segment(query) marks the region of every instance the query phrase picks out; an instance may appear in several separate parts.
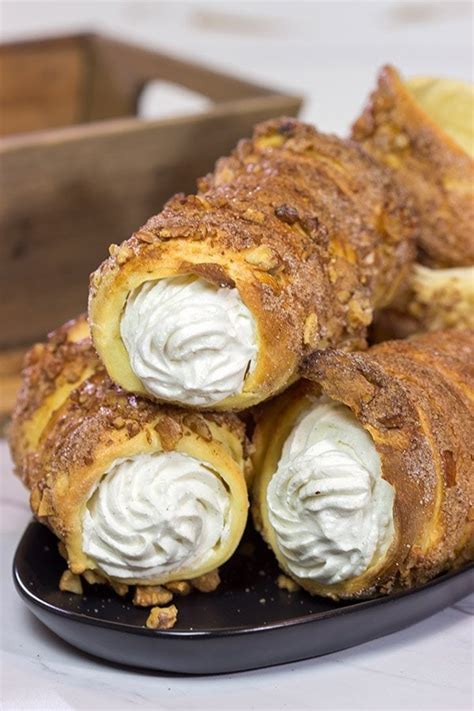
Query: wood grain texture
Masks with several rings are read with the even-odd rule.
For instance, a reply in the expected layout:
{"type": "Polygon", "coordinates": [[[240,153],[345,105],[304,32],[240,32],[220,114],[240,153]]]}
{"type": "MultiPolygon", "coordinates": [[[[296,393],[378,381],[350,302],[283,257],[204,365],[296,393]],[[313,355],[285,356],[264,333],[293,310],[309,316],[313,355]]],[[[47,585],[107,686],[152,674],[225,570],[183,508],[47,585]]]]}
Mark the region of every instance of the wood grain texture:
{"type": "Polygon", "coordinates": [[[51,41],[24,43],[0,46],[0,136],[23,132],[43,130],[74,124],[83,120],[82,108],[86,77],[86,65],[82,43],[79,37],[70,37],[51,41]]]}
{"type": "Polygon", "coordinates": [[[242,139],[229,156],[218,159],[214,171],[198,182],[196,195],[176,195],[129,240],[110,249],[110,256],[91,277],[89,316],[94,344],[111,378],[126,390],[153,398],[135,373],[120,334],[120,321],[128,295],[145,282],[173,276],[194,274],[219,286],[235,286],[256,323],[258,356],[240,391],[211,403],[214,410],[243,410],[281,391],[297,378],[297,367],[306,353],[315,348],[338,347],[350,349],[363,348],[375,305],[389,304],[399,280],[406,274],[414,257],[413,242],[417,225],[406,194],[357,144],[318,132],[313,126],[285,117],[256,125],[251,139],[242,139]]]}
{"type": "Polygon", "coordinates": [[[86,123],[34,133],[12,135],[0,140],[0,189],[3,199],[0,206],[0,302],[2,306],[2,328],[0,350],[30,343],[86,307],[88,275],[106,255],[109,243],[123,241],[176,191],[191,191],[197,177],[209,171],[218,156],[227,153],[240,137],[250,134],[254,123],[278,114],[296,115],[300,106],[300,99],[283,95],[202,67],[102,37],[81,35],[70,38],[9,45],[2,47],[3,67],[12,62],[7,56],[22,57],[20,79],[28,86],[39,84],[40,68],[26,58],[42,56],[42,69],[59,64],[62,72],[42,99],[64,105],[60,114],[51,109],[46,118],[43,112],[19,103],[10,95],[10,115],[18,109],[21,120],[8,119],[10,125],[38,127],[39,118],[46,119],[42,128],[81,121],[86,123]],[[167,120],[141,121],[133,116],[140,92],[149,80],[161,78],[201,92],[217,103],[209,112],[167,120]]]}

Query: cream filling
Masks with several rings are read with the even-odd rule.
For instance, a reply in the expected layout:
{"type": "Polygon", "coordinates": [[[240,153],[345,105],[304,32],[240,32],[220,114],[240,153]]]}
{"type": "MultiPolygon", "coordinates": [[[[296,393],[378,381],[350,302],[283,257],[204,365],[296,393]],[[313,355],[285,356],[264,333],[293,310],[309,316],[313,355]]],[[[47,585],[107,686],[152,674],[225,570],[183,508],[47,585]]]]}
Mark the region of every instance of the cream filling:
{"type": "Polygon", "coordinates": [[[107,574],[116,578],[144,580],[170,574],[181,569],[201,569],[228,537],[230,529],[230,497],[227,489],[217,474],[205,463],[187,455],[175,452],[165,453],[160,452],[116,460],[108,470],[89,499],[83,515],[83,551],[107,574]]]}
{"type": "Polygon", "coordinates": [[[374,562],[385,554],[394,536],[393,510],[394,488],[382,478],[380,460],[372,439],[346,406],[326,399],[321,399],[310,407],[299,420],[285,443],[277,469],[267,489],[267,500],[270,523],[275,532],[279,549],[291,573],[298,577],[326,585],[338,583],[360,575],[374,562]]]}
{"type": "Polygon", "coordinates": [[[121,337],[129,355],[131,368],[148,392],[158,398],[194,406],[210,405],[242,391],[246,374],[254,369],[257,355],[256,326],[252,314],[242,301],[237,289],[220,288],[202,279],[191,276],[184,276],[146,282],[129,295],[121,321],[121,337]]]}

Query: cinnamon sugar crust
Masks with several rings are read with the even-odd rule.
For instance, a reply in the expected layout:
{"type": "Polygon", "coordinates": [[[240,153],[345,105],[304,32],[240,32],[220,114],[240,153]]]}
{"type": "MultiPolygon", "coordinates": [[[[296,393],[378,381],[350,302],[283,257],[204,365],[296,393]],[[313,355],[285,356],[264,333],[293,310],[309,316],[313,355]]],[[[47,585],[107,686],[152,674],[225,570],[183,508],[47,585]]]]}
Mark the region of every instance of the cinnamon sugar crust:
{"type": "Polygon", "coordinates": [[[419,213],[418,259],[420,263],[437,268],[474,265],[474,240],[472,228],[474,220],[474,161],[447,133],[428,116],[404,84],[395,68],[389,65],[382,68],[377,85],[361,115],[353,125],[352,135],[375,159],[392,170],[413,197],[419,213]]]}
{"type": "Polygon", "coordinates": [[[349,406],[359,421],[370,433],[381,458],[383,477],[396,489],[395,516],[396,539],[385,558],[356,579],[318,592],[336,597],[364,597],[422,584],[441,572],[473,557],[474,465],[472,446],[474,439],[474,331],[446,331],[418,336],[406,341],[392,341],[375,346],[364,353],[350,354],[339,351],[316,352],[307,359],[302,370],[304,377],[317,383],[326,395],[349,406]]]}
{"type": "Polygon", "coordinates": [[[402,290],[389,308],[376,312],[368,340],[374,343],[408,336],[429,331],[453,329],[474,329],[474,266],[470,267],[443,269],[431,269],[417,264],[403,292],[402,290]]]}
{"type": "Polygon", "coordinates": [[[77,322],[71,322],[51,336],[47,344],[35,346],[27,357],[22,390],[11,428],[12,452],[18,472],[31,491],[31,507],[36,517],[51,528],[62,542],[71,573],[77,575],[90,571],[127,590],[127,584],[156,585],[186,578],[185,571],[181,570],[171,577],[158,580],[114,580],[98,569],[94,562],[86,557],[82,549],[82,514],[88,499],[106,471],[116,459],[149,452],[177,450],[206,462],[216,471],[229,491],[233,521],[228,539],[216,554],[217,558],[189,572],[188,579],[209,573],[228,558],[238,544],[245,525],[247,510],[247,493],[244,471],[247,467],[247,448],[244,424],[232,413],[193,413],[170,406],[162,407],[122,390],[109,379],[96,356],[89,338],[73,341],[77,322]],[[20,446],[29,428],[34,430],[36,444],[28,449],[20,446]],[[89,376],[70,383],[69,372],[90,372],[89,376]],[[35,414],[39,411],[46,415],[40,422],[35,414]],[[70,386],[64,391],[64,382],[70,386]]]}
{"type": "Polygon", "coordinates": [[[28,487],[31,468],[28,464],[38,446],[42,433],[55,410],[60,407],[69,394],[87,377],[99,367],[99,361],[91,342],[86,316],[82,314],[49,334],[47,342],[35,344],[26,354],[22,372],[22,384],[18,394],[13,416],[9,439],[14,461],[17,467],[17,473],[28,487]]]}
{"type": "Polygon", "coordinates": [[[283,446],[300,414],[323,394],[350,407],[357,419],[370,433],[381,460],[383,477],[395,488],[394,514],[395,534],[392,545],[383,557],[375,560],[363,574],[334,585],[321,585],[309,580],[295,578],[296,582],[311,593],[339,599],[367,598],[418,585],[474,557],[474,457],[472,451],[474,436],[474,332],[467,330],[431,333],[404,341],[386,342],[361,353],[348,353],[336,348],[315,352],[305,360],[302,369],[303,378],[282,395],[255,409],[256,426],[253,438],[255,479],[253,487],[253,517],[255,525],[275,553],[284,572],[292,578],[280,553],[269,521],[266,499],[267,487],[277,467],[283,446]]]}
{"type": "Polygon", "coordinates": [[[299,361],[313,349],[336,345],[348,349],[363,348],[373,309],[389,302],[412,261],[416,216],[406,192],[358,144],[318,133],[315,129],[294,119],[283,118],[257,125],[252,139],[243,139],[229,157],[218,160],[214,172],[199,181],[197,195],[175,195],[160,213],[120,246],[112,246],[111,255],[91,277],[89,314],[94,342],[112,378],[127,390],[144,394],[144,388],[131,370],[127,354],[120,338],[120,316],[129,292],[147,280],[187,273],[195,274],[221,286],[236,287],[258,323],[259,357],[255,370],[247,377],[242,394],[231,396],[213,407],[220,409],[242,409],[275,394],[296,378],[299,361]]]}

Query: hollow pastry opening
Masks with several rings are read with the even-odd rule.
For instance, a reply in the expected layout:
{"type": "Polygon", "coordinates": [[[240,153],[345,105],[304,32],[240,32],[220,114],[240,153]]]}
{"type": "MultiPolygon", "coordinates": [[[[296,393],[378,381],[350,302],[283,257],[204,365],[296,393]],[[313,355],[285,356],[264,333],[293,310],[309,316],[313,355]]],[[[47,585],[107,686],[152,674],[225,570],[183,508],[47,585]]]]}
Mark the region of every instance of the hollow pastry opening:
{"type": "Polygon", "coordinates": [[[243,302],[237,289],[220,287],[192,274],[146,282],[132,292],[127,299],[120,325],[121,336],[129,357],[132,370],[142,383],[147,392],[159,399],[195,406],[208,406],[241,392],[247,375],[255,368],[257,356],[257,330],[253,315],[243,302]]]}
{"type": "Polygon", "coordinates": [[[267,489],[268,518],[275,533],[279,550],[290,572],[298,578],[311,580],[319,584],[332,585],[356,577],[381,560],[391,544],[394,534],[393,510],[394,488],[382,478],[381,462],[370,434],[361,426],[349,408],[326,398],[321,398],[307,409],[296,422],[283,447],[279,463],[267,489]]]}
{"type": "Polygon", "coordinates": [[[207,464],[191,456],[176,452],[156,452],[115,460],[102,478],[87,502],[82,519],[83,550],[101,571],[114,578],[143,580],[167,577],[175,571],[189,570],[191,578],[193,570],[201,569],[218,554],[219,548],[228,540],[231,524],[230,492],[220,476],[207,464]]]}
{"type": "Polygon", "coordinates": [[[474,107],[474,88],[470,83],[459,81],[425,77],[418,77],[405,81],[405,86],[428,116],[441,128],[467,153],[474,158],[474,125],[472,118],[474,107]]]}

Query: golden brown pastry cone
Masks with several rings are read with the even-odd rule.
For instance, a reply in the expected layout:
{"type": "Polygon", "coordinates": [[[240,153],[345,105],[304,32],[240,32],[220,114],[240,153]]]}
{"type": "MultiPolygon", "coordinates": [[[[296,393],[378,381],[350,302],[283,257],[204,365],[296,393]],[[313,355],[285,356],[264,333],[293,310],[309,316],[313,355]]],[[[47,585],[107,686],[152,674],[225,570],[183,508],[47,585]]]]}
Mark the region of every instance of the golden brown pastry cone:
{"type": "MultiPolygon", "coordinates": [[[[264,405],[255,434],[254,518],[263,535],[276,554],[282,568],[309,592],[336,598],[361,598],[422,584],[436,575],[473,557],[473,500],[474,468],[472,452],[474,437],[474,331],[439,331],[409,340],[386,342],[361,353],[350,354],[339,350],[317,351],[306,360],[302,372],[305,379],[274,401],[264,405]],[[323,584],[319,580],[295,576],[282,550],[287,522],[285,518],[278,538],[269,513],[268,489],[282,456],[283,446],[305,412],[322,401],[321,394],[327,399],[328,407],[348,408],[343,427],[364,429],[379,457],[384,488],[391,484],[393,495],[393,529],[383,553],[376,552],[365,569],[353,577],[344,577],[335,584],[323,584]]],[[[316,511],[316,518],[321,526],[321,508],[317,508],[320,495],[328,501],[327,514],[333,517],[338,505],[343,506],[348,525],[354,523],[356,541],[360,538],[357,527],[363,519],[354,518],[349,502],[362,502],[360,489],[351,492],[345,479],[342,489],[325,488],[323,476],[315,491],[305,488],[305,481],[292,479],[287,491],[305,501],[305,511],[316,511]],[[339,492],[338,501],[326,498],[339,492]]],[[[338,559],[352,564],[354,551],[342,545],[338,559]]],[[[356,442],[353,428],[348,440],[356,442]]],[[[292,514],[285,502],[288,522],[292,514]]],[[[301,561],[310,570],[310,559],[301,561]]],[[[365,495],[376,497],[374,488],[365,495]]],[[[301,548],[300,556],[307,554],[307,549],[301,548]]],[[[331,436],[327,426],[325,436],[331,436]]]]}
{"type": "Polygon", "coordinates": [[[423,79],[404,81],[393,66],[385,66],[380,73],[377,86],[362,114],[353,126],[352,135],[376,160],[392,169],[416,201],[420,218],[420,228],[418,240],[419,263],[432,268],[448,268],[474,265],[474,192],[473,125],[474,91],[470,85],[447,80],[423,79]]]}
{"type": "Polygon", "coordinates": [[[70,570],[75,574],[94,571],[112,582],[151,585],[195,578],[212,571],[229,558],[239,543],[246,523],[248,502],[244,471],[247,465],[244,426],[233,414],[199,414],[171,407],[161,407],[123,391],[112,383],[96,359],[89,339],[74,341],[77,331],[85,322],[81,319],[53,332],[47,344],[34,347],[27,358],[23,386],[13,418],[10,439],[14,461],[21,476],[31,490],[31,506],[36,517],[51,528],[64,544],[70,570]],[[195,555],[193,545],[213,539],[213,546],[195,555]],[[168,490],[171,514],[162,513],[160,500],[168,490]],[[174,564],[156,563],[163,557],[174,564]],[[144,466],[148,466],[145,479],[141,478],[144,466]],[[113,562],[104,562],[111,551],[113,562]],[[159,476],[165,476],[165,484],[159,484],[159,476]],[[223,526],[213,538],[216,525],[223,526]],[[85,552],[86,533],[90,537],[85,552]],[[73,380],[71,373],[81,374],[73,380]]]}
{"type": "Polygon", "coordinates": [[[444,269],[431,269],[418,264],[414,267],[408,288],[399,294],[390,307],[376,313],[371,328],[371,341],[376,342],[410,336],[421,332],[441,330],[451,328],[474,329],[474,267],[463,267],[444,269]]]}
{"type": "Polygon", "coordinates": [[[10,444],[17,467],[17,472],[27,486],[29,486],[29,476],[34,467],[29,465],[29,460],[34,457],[42,439],[43,432],[55,411],[59,409],[74,389],[97,369],[99,362],[92,345],[86,315],[81,315],[50,334],[47,343],[38,343],[27,352],[23,369],[23,382],[17,397],[14,420],[10,435],[10,444]]]}
{"type": "Polygon", "coordinates": [[[254,405],[288,386],[296,377],[301,358],[313,349],[336,345],[350,349],[363,347],[374,307],[388,304],[412,261],[413,212],[405,192],[356,144],[318,133],[314,128],[292,119],[280,119],[257,125],[252,139],[241,141],[231,156],[218,161],[214,172],[200,181],[197,195],[172,197],[163,210],[121,246],[112,245],[110,258],[91,276],[89,315],[94,343],[111,378],[126,390],[151,397],[133,371],[120,332],[121,315],[130,293],[146,282],[181,275],[196,275],[217,286],[235,287],[256,321],[258,355],[255,367],[247,374],[241,391],[212,404],[214,410],[239,410],[254,405]]]}

